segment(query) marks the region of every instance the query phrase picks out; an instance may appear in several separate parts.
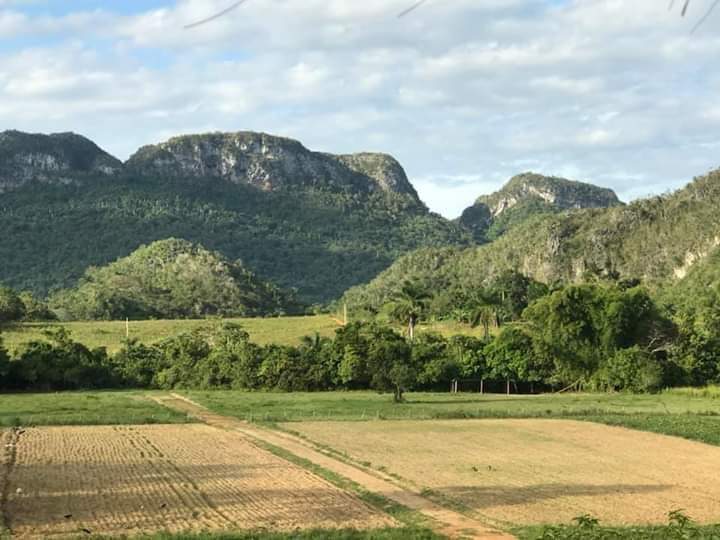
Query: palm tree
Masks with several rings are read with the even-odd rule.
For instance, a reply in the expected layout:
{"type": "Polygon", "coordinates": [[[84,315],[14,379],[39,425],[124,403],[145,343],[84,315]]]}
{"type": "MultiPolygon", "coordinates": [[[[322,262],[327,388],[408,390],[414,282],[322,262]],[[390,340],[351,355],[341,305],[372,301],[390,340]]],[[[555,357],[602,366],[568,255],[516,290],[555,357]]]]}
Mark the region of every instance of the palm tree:
{"type": "Polygon", "coordinates": [[[408,329],[409,339],[413,341],[415,327],[423,315],[427,308],[427,304],[431,296],[425,289],[415,282],[406,281],[398,292],[393,295],[391,306],[391,315],[398,320],[408,322],[408,329]]]}
{"type": "Polygon", "coordinates": [[[474,294],[471,302],[469,321],[472,327],[476,327],[482,323],[484,334],[484,339],[488,341],[490,326],[499,327],[498,310],[501,304],[497,299],[490,295],[481,291],[474,294]]]}

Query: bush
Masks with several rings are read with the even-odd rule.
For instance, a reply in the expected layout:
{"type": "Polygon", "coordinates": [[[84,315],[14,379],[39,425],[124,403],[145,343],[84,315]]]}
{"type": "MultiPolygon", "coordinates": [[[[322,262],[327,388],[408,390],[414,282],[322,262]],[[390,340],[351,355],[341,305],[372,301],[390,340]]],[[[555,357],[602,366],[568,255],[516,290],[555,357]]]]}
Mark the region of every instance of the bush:
{"type": "Polygon", "coordinates": [[[596,376],[597,385],[604,389],[611,390],[622,390],[639,393],[656,391],[661,388],[663,381],[663,368],[648,352],[636,346],[631,348],[618,350],[603,366],[596,376]]]}

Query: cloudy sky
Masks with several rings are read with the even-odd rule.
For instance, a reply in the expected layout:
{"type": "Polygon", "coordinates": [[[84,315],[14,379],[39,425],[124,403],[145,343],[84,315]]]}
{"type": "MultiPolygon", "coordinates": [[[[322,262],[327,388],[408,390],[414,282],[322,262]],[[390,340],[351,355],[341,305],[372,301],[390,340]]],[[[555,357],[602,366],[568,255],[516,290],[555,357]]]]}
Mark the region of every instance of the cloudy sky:
{"type": "Polygon", "coordinates": [[[220,19],[188,30],[184,27],[229,7],[235,0],[0,0],[0,128],[39,132],[76,131],[124,160],[140,145],[162,141],[175,134],[214,131],[256,130],[298,138],[310,149],[341,153],[382,150],[399,158],[424,201],[434,210],[454,218],[479,195],[499,188],[511,175],[528,170],[583,180],[614,188],[624,200],[672,190],[720,163],[720,8],[693,34],[692,29],[714,0],[691,0],[688,16],[680,18],[681,0],[669,9],[670,0],[430,0],[404,17],[397,16],[415,0],[249,0],[220,19]]]}

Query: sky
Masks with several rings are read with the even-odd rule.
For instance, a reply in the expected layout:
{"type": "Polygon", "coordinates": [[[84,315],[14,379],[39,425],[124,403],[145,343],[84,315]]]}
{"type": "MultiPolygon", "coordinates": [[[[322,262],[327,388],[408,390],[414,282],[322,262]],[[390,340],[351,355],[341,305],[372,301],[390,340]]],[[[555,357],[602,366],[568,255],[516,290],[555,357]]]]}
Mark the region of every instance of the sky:
{"type": "Polygon", "coordinates": [[[659,0],[429,0],[403,17],[397,17],[416,0],[248,0],[222,17],[201,26],[185,27],[230,7],[235,0],[72,0],[0,0],[0,128],[44,133],[73,131],[87,136],[113,155],[125,160],[141,146],[186,133],[251,130],[296,138],[312,150],[336,153],[375,151],[392,154],[401,162],[425,203],[433,210],[454,219],[480,195],[494,191],[515,174],[528,171],[586,181],[614,189],[623,200],[668,192],[720,165],[720,8],[693,33],[693,27],[710,6],[713,0],[691,0],[686,18],[680,16],[681,1],[659,0]]]}

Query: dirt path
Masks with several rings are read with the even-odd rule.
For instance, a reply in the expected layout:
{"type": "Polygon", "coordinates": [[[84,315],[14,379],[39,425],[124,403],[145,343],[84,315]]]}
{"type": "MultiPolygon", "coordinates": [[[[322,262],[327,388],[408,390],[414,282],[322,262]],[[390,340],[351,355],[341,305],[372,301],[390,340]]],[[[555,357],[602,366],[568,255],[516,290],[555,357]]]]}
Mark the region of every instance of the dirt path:
{"type": "Polygon", "coordinates": [[[398,486],[387,476],[380,473],[370,473],[357,467],[341,461],[320,451],[308,442],[289,434],[269,430],[232,418],[217,414],[178,394],[165,397],[153,398],[164,406],[187,413],[209,425],[240,432],[250,438],[282,448],[325,469],[349,479],[363,488],[425,515],[437,523],[436,532],[452,538],[466,538],[478,540],[512,540],[513,536],[490,528],[476,520],[455,511],[441,507],[417,493],[398,486]]]}

